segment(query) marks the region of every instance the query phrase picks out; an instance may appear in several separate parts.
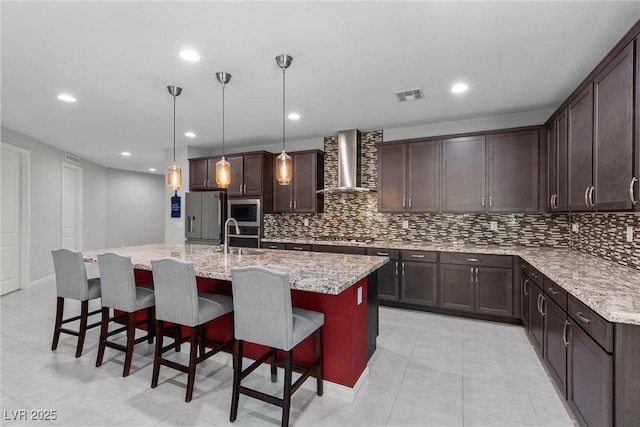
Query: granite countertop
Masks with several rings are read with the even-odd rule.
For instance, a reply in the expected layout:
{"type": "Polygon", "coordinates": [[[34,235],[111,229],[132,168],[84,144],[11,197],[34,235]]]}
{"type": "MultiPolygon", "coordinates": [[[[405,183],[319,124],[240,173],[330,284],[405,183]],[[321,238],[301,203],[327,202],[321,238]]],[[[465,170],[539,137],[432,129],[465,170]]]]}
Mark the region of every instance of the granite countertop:
{"type": "Polygon", "coordinates": [[[358,246],[394,249],[403,249],[446,252],[457,252],[520,256],[547,277],[608,321],[614,322],[640,325],[640,271],[619,265],[615,263],[577,251],[568,249],[536,248],[517,246],[503,246],[438,243],[395,242],[375,240],[367,243],[343,241],[326,241],[307,238],[265,238],[262,242],[299,243],[345,246],[358,246]]]}
{"type": "Polygon", "coordinates": [[[82,252],[86,262],[97,262],[97,254],[112,252],[131,257],[135,269],[151,270],[151,260],[171,257],[194,263],[196,276],[231,281],[231,268],[255,265],[262,266],[288,272],[291,280],[291,289],[336,295],[388,262],[388,257],[306,252],[263,249],[253,249],[257,253],[252,255],[223,254],[218,246],[190,244],[153,244],[147,245],[87,251],[82,252]]]}

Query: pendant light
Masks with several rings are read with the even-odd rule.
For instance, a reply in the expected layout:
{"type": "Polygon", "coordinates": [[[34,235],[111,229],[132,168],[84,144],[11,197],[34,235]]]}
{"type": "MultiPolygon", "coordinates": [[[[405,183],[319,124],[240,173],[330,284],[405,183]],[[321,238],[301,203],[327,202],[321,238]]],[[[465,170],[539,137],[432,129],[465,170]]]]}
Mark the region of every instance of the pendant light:
{"type": "Polygon", "coordinates": [[[230,183],[230,163],[226,160],[224,146],[225,148],[225,88],[226,84],[230,82],[231,74],[224,72],[216,72],[216,78],[222,85],[222,159],[216,163],[216,183],[219,188],[227,188],[230,183]]]}
{"type": "Polygon", "coordinates": [[[282,121],[282,140],[283,146],[282,153],[276,157],[276,178],[279,185],[289,185],[292,178],[292,161],[290,156],[285,151],[285,93],[286,95],[285,86],[285,76],[286,70],[290,65],[292,61],[292,57],[286,54],[282,54],[275,57],[278,66],[282,69],[282,73],[283,82],[282,86],[283,90],[283,104],[282,106],[283,110],[282,121]]]}
{"type": "Polygon", "coordinates": [[[168,185],[171,190],[175,190],[177,195],[177,190],[181,187],[182,181],[181,168],[176,165],[175,156],[175,149],[176,145],[175,140],[175,120],[176,116],[175,109],[175,103],[176,97],[181,94],[182,88],[177,86],[171,85],[166,87],[169,92],[173,97],[173,164],[168,168],[167,175],[167,181],[168,185]]]}

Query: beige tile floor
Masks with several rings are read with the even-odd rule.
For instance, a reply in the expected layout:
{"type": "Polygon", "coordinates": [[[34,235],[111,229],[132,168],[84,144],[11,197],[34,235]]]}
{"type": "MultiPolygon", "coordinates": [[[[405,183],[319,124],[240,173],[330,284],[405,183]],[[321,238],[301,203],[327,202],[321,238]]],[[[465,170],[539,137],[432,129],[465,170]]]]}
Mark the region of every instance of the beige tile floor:
{"type": "MultiPolygon", "coordinates": [[[[381,307],[378,349],[369,363],[370,377],[356,401],[349,403],[301,389],[293,397],[291,419],[292,425],[359,426],[571,426],[576,425],[528,341],[521,327],[404,310],[381,307]]],[[[55,292],[53,288],[36,287],[0,297],[1,325],[0,345],[2,425],[163,426],[205,426],[228,425],[232,372],[229,367],[212,359],[199,365],[194,398],[189,404],[184,402],[186,378],[184,374],[162,367],[158,388],[150,389],[153,345],[137,345],[130,377],[122,378],[123,354],[107,348],[103,367],[95,368],[98,333],[96,328],[88,334],[83,355],[80,359],[74,359],[75,337],[62,335],[57,352],[50,351],[55,305],[55,292]],[[30,421],[10,420],[16,410],[56,410],[56,421],[30,421]]],[[[279,425],[280,409],[242,396],[236,426],[279,425]]],[[[281,383],[272,385],[266,377],[249,378],[251,385],[270,391],[281,390],[281,383]]],[[[78,309],[79,304],[68,304],[69,313],[78,309]]],[[[186,359],[185,349],[174,357],[186,359]]]]}

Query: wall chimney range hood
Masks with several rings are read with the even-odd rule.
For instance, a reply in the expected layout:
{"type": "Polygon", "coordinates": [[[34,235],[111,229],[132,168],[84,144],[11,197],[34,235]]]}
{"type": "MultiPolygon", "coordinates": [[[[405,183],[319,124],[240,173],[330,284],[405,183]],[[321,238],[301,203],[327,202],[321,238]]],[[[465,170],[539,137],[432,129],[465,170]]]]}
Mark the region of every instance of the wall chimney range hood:
{"type": "Polygon", "coordinates": [[[317,193],[364,192],[376,192],[376,189],[366,188],[361,186],[361,132],[356,129],[339,131],[337,135],[338,139],[338,186],[318,190],[317,193]]]}

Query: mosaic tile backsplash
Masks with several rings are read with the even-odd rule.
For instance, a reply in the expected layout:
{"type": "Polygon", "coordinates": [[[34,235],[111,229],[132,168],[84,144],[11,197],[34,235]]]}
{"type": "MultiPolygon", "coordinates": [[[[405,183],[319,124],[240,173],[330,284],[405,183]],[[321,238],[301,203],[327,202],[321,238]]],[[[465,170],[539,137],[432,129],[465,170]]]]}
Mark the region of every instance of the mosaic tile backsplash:
{"type": "MultiPolygon", "coordinates": [[[[390,214],[377,212],[377,193],[327,193],[325,197],[325,212],[321,214],[265,214],[264,232],[265,238],[298,237],[370,237],[382,241],[405,242],[439,242],[534,247],[538,246],[569,247],[631,267],[640,269],[640,243],[626,243],[626,225],[634,225],[636,239],[640,238],[640,213],[611,214],[607,213],[567,214],[451,214],[447,213],[419,214],[390,214]],[[579,223],[579,233],[571,233],[571,222],[579,223]],[[490,221],[498,222],[498,231],[490,231],[490,221]],[[409,221],[409,230],[402,227],[404,220],[409,221]],[[303,226],[306,218],[309,222],[309,227],[303,226]]],[[[377,150],[374,143],[382,141],[382,130],[362,133],[361,160],[362,186],[373,188],[377,187],[377,150]]],[[[337,182],[337,136],[331,136],[324,139],[325,163],[325,187],[335,186],[337,182]]]]}

